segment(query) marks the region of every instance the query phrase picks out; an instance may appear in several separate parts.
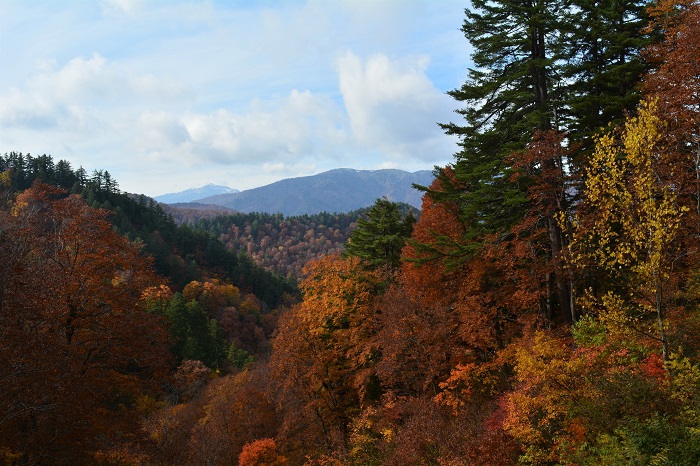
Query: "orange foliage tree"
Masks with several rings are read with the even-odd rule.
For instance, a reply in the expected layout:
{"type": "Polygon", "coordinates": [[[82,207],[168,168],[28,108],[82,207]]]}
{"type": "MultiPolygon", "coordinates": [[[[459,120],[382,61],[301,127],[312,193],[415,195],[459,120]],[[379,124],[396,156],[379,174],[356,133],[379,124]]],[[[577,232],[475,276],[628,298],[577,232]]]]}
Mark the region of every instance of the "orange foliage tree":
{"type": "Polygon", "coordinates": [[[244,446],[239,457],[239,466],[284,466],[288,464],[287,459],[278,453],[276,444],[274,440],[270,438],[265,438],[254,441],[244,446]]]}
{"type": "Polygon", "coordinates": [[[377,321],[371,305],[377,288],[381,281],[380,274],[363,269],[357,258],[343,259],[336,254],[313,262],[306,267],[306,277],[301,284],[304,300],[281,317],[278,334],[273,344],[274,350],[270,363],[285,421],[283,436],[290,444],[303,439],[304,448],[319,452],[342,448],[346,444],[350,417],[363,400],[376,398],[373,365],[378,355],[370,337],[376,332],[377,321]]]}

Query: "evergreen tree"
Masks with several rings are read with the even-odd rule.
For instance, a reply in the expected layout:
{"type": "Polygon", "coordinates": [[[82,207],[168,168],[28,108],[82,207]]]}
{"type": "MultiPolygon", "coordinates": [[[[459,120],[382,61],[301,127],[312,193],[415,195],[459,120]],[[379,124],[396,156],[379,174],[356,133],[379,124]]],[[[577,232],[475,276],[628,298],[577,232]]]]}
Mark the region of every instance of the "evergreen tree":
{"type": "Polygon", "coordinates": [[[466,11],[467,18],[462,29],[475,51],[472,57],[475,68],[469,70],[469,78],[462,87],[447,93],[466,106],[457,112],[466,119],[466,126],[451,123],[441,125],[448,134],[460,136],[461,151],[456,154],[455,175],[463,188],[451,194],[462,202],[462,218],[472,224],[474,236],[500,230],[508,227],[521,216],[525,205],[525,196],[521,189],[511,181],[512,170],[506,159],[512,152],[524,148],[535,130],[546,130],[552,128],[553,102],[550,84],[554,61],[550,46],[557,38],[556,18],[551,12],[557,10],[556,2],[549,0],[525,2],[518,0],[489,1],[474,0],[472,9],[466,11]]]}
{"type": "Polygon", "coordinates": [[[65,160],[61,160],[55,164],[55,179],[56,185],[68,190],[72,188],[74,184],[77,180],[77,177],[73,171],[70,162],[65,160]]]}
{"type": "Polygon", "coordinates": [[[119,193],[118,182],[113,178],[109,172],[105,170],[103,176],[103,181],[104,189],[109,193],[119,193]]]}
{"type": "MultiPolygon", "coordinates": [[[[646,22],[645,8],[649,1],[636,0],[608,2],[588,0],[474,0],[472,9],[468,10],[462,30],[474,49],[472,58],[475,65],[463,87],[447,93],[466,106],[457,112],[464,117],[466,124],[449,123],[441,125],[447,134],[459,136],[461,149],[455,156],[455,176],[461,187],[445,195],[462,203],[462,219],[470,223],[472,236],[505,231],[522,217],[527,208],[525,192],[529,183],[513,180],[513,153],[525,148],[537,131],[571,131],[569,138],[587,138],[597,129],[622,118],[625,109],[634,107],[639,98],[636,86],[645,68],[640,55],[650,38],[641,32],[646,22]]],[[[562,161],[571,168],[571,161],[562,161]]]]}
{"type": "Polygon", "coordinates": [[[88,179],[86,170],[81,166],[77,169],[75,173],[76,175],[77,181],[81,187],[85,187],[87,183],[88,179]]]}
{"type": "Polygon", "coordinates": [[[562,92],[561,127],[570,132],[577,141],[581,141],[586,152],[592,151],[593,146],[592,135],[608,123],[620,123],[626,110],[634,108],[640,100],[640,93],[637,84],[649,66],[641,58],[642,51],[650,44],[653,37],[644,30],[649,21],[647,9],[651,2],[647,0],[619,0],[613,1],[585,0],[571,0],[563,15],[561,41],[557,48],[561,67],[561,82],[562,92]]]}
{"type": "Polygon", "coordinates": [[[346,245],[346,255],[358,257],[367,268],[374,269],[385,267],[396,269],[400,264],[402,250],[407,238],[410,237],[415,219],[410,212],[403,220],[398,205],[384,198],[376,200],[374,205],[369,210],[366,215],[366,219],[359,219],[357,228],[351,233],[349,241],[346,245]]]}
{"type": "Polygon", "coordinates": [[[182,359],[199,360],[209,367],[214,368],[218,367],[218,363],[227,357],[224,334],[222,329],[216,320],[208,318],[200,303],[195,300],[186,303],[181,293],[176,293],[171,300],[166,311],[166,315],[169,319],[171,324],[171,330],[175,343],[172,349],[173,353],[182,359]]]}

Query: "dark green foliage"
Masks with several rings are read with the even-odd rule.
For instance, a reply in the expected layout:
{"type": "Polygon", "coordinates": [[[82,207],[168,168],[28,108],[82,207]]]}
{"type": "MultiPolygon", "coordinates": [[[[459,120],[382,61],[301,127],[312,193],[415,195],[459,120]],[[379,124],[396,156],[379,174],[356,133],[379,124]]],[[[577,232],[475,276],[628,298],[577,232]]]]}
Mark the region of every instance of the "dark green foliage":
{"type": "Polygon", "coordinates": [[[469,78],[462,87],[448,93],[455,99],[466,104],[459,112],[466,119],[466,126],[451,123],[442,125],[448,134],[459,135],[461,150],[456,156],[455,171],[462,188],[450,196],[458,198],[462,208],[461,217],[472,225],[476,236],[506,229],[522,216],[526,208],[525,186],[519,185],[511,180],[512,166],[506,158],[514,151],[525,147],[535,130],[551,129],[556,100],[551,89],[554,60],[550,47],[557,37],[555,12],[558,8],[554,1],[544,0],[525,2],[511,0],[495,1],[475,0],[462,29],[475,50],[473,57],[475,68],[469,70],[469,78]]]}
{"type": "MultiPolygon", "coordinates": [[[[589,148],[590,136],[595,130],[621,118],[626,108],[632,108],[640,98],[636,86],[645,68],[640,54],[650,39],[641,33],[646,21],[644,9],[648,1],[601,2],[584,0],[535,0],[528,2],[513,0],[473,0],[462,30],[474,48],[473,59],[475,66],[464,85],[448,94],[465,105],[458,113],[464,117],[465,124],[450,123],[442,125],[446,132],[461,137],[461,151],[455,155],[455,178],[459,187],[435,197],[457,202],[461,205],[460,218],[470,226],[470,236],[478,239],[489,233],[506,232],[528,212],[527,190],[531,183],[525,178],[514,179],[514,154],[528,145],[536,132],[549,130],[570,131],[571,142],[583,142],[584,149],[589,148]]],[[[570,170],[577,170],[572,160],[563,163],[570,170]]]]}
{"type": "Polygon", "coordinates": [[[245,350],[237,347],[235,343],[231,343],[230,347],[228,348],[227,355],[227,359],[235,368],[239,369],[243,369],[254,362],[254,357],[245,350]]]}
{"type": "Polygon", "coordinates": [[[584,149],[590,149],[592,143],[591,136],[602,127],[611,122],[616,123],[622,119],[626,110],[634,108],[641,98],[637,84],[649,66],[642,60],[641,53],[650,43],[653,37],[643,31],[649,21],[646,10],[651,2],[635,0],[604,2],[589,0],[572,0],[563,11],[561,23],[561,39],[557,49],[561,65],[560,80],[557,85],[561,88],[563,104],[559,110],[560,125],[570,131],[576,140],[582,142],[584,149]]]}
{"type": "Polygon", "coordinates": [[[181,359],[198,360],[211,368],[218,368],[219,362],[227,357],[226,345],[223,331],[217,321],[208,317],[200,304],[196,301],[185,302],[181,293],[175,293],[167,309],[166,314],[171,323],[171,332],[175,340],[172,352],[181,359]]]}
{"type": "Polygon", "coordinates": [[[614,435],[608,434],[600,435],[595,442],[576,452],[572,456],[576,463],[585,466],[605,464],[617,466],[643,466],[652,464],[661,466],[684,465],[695,465],[700,464],[700,437],[695,429],[687,427],[664,416],[656,415],[645,421],[630,418],[628,426],[616,430],[614,435]]]}
{"type": "Polygon", "coordinates": [[[372,269],[387,267],[391,269],[397,269],[401,262],[401,252],[412,231],[415,220],[411,212],[403,219],[399,209],[399,205],[384,198],[377,200],[367,213],[365,218],[359,219],[357,228],[350,234],[350,239],[345,248],[346,255],[359,257],[366,267],[372,269]]]}

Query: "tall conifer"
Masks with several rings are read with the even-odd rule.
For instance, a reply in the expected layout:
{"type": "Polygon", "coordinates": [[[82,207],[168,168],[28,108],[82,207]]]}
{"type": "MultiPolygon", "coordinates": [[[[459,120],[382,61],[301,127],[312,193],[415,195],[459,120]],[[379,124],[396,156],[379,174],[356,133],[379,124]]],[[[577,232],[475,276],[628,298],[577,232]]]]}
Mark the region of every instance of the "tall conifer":
{"type": "Polygon", "coordinates": [[[552,272],[543,277],[546,287],[557,290],[554,297],[548,297],[547,308],[557,306],[564,321],[573,321],[571,285],[561,265],[561,253],[566,244],[563,232],[555,219],[559,212],[567,211],[573,191],[567,186],[566,173],[575,168],[570,160],[561,159],[567,151],[551,148],[549,158],[533,160],[533,167],[524,167],[518,160],[518,153],[528,148],[535,135],[552,131],[567,132],[567,139],[560,138],[562,144],[578,139],[586,140],[596,128],[622,117],[624,109],[639,99],[635,87],[644,68],[639,53],[647,42],[641,31],[644,21],[644,1],[626,0],[603,2],[587,0],[473,0],[462,29],[474,49],[473,58],[474,65],[464,86],[448,93],[465,106],[457,112],[464,117],[465,124],[449,123],[441,125],[448,135],[459,135],[461,150],[455,155],[453,184],[445,177],[445,185],[453,187],[440,193],[430,193],[437,200],[456,201],[460,206],[460,219],[469,227],[463,246],[465,255],[478,251],[480,244],[507,239],[519,241],[513,234],[516,224],[522,237],[528,236],[521,226],[528,215],[532,215],[532,202],[539,204],[541,218],[527,220],[530,227],[545,229],[548,244],[534,249],[547,250],[552,272]],[[562,193],[551,206],[541,206],[542,201],[531,198],[530,186],[543,184],[537,177],[559,172],[561,177],[548,179],[547,183],[556,183],[548,190],[562,193]]]}

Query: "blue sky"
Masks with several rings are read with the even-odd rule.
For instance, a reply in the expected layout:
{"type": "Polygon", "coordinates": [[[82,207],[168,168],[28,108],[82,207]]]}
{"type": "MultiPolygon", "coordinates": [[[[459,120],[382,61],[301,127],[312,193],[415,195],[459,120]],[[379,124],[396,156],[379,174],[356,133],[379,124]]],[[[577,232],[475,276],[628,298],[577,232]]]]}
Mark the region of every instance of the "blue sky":
{"type": "Polygon", "coordinates": [[[212,182],[244,190],[285,178],[310,175],[338,167],[361,169],[399,168],[414,171],[448,163],[457,149],[456,140],[444,135],[436,123],[457,119],[455,102],[444,93],[463,84],[469,64],[469,45],[460,31],[466,2],[454,0],[166,1],[128,0],[0,0],[0,147],[0,152],[19,151],[36,155],[45,153],[88,169],[107,169],[119,182],[122,190],[154,196],[212,182]]]}

